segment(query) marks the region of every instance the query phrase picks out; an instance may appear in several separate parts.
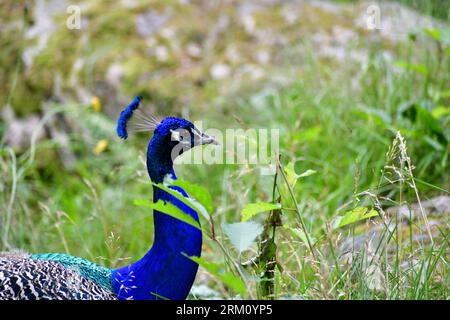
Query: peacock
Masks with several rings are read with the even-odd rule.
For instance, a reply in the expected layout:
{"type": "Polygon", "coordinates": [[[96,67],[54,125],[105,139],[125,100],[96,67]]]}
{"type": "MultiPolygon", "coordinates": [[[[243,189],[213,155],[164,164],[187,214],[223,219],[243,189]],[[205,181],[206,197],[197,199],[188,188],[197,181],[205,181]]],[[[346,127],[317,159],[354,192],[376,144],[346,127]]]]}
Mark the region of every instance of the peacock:
{"type": "MultiPolygon", "coordinates": [[[[82,258],[60,253],[51,253],[29,254],[21,251],[0,253],[0,299],[24,299],[28,300],[49,299],[63,300],[67,299],[98,300],[156,300],[160,299],[181,300],[186,299],[193,284],[199,265],[188,257],[193,256],[200,256],[202,247],[202,234],[200,230],[180,220],[161,212],[154,210],[154,242],[150,249],[140,260],[117,269],[110,269],[82,258]]],[[[167,117],[161,120],[149,116],[139,107],[142,97],[138,96],[121,112],[117,126],[117,133],[120,138],[127,139],[128,132],[145,131],[153,131],[153,136],[149,142],[147,150],[147,170],[153,185],[153,202],[162,201],[174,205],[200,223],[197,213],[183,202],[157,186],[168,178],[175,180],[176,176],[173,167],[174,158],[194,146],[208,144],[217,144],[215,138],[199,131],[191,122],[183,118],[167,117]]],[[[169,186],[187,197],[186,191],[177,186],[169,186]]]]}

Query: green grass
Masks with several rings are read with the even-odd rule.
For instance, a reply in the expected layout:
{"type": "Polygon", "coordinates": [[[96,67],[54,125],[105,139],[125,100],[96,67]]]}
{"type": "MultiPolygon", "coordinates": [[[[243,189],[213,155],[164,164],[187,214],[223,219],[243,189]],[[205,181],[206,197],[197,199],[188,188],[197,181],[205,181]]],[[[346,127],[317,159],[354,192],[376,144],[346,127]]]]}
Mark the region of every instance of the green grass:
{"type": "Polygon", "coordinates": [[[412,7],[420,12],[424,12],[440,19],[449,20],[450,16],[450,4],[445,0],[430,1],[412,0],[396,0],[400,3],[412,7]]]}
{"type": "MultiPolygon", "coordinates": [[[[275,193],[282,203],[281,226],[268,219],[271,214],[263,213],[251,219],[275,228],[276,259],[279,265],[274,272],[272,296],[267,296],[254,277],[260,274],[250,267],[243,269],[235,267],[255,257],[263,246],[261,240],[240,256],[223,232],[221,225],[240,221],[242,209],[249,203],[273,201],[274,177],[259,175],[259,167],[236,165],[184,165],[176,168],[179,177],[208,189],[213,201],[212,215],[216,226],[217,239],[205,238],[203,260],[229,272],[231,276],[215,275],[214,267],[203,262],[197,284],[205,284],[223,298],[236,298],[240,281],[246,286],[241,298],[365,299],[449,299],[448,260],[448,213],[439,217],[418,217],[401,221],[385,212],[391,206],[416,203],[435,196],[447,194],[450,186],[448,161],[449,115],[435,110],[448,110],[450,103],[450,61],[448,47],[437,40],[436,46],[424,49],[412,41],[398,49],[401,63],[386,61],[379,49],[373,48],[363,70],[350,65],[338,68],[317,58],[312,52],[306,55],[302,74],[292,86],[267,93],[253,92],[234,97],[224,97],[216,108],[200,108],[191,115],[192,120],[204,119],[206,126],[223,129],[243,126],[281,128],[281,162],[278,168],[275,193]],[[337,218],[356,207],[375,209],[380,216],[338,228],[333,227],[337,218]],[[285,181],[285,169],[289,162],[298,174],[311,168],[316,174],[299,179],[294,188],[285,181]],[[358,238],[373,231],[381,241],[365,241],[359,246],[351,246],[358,238]]],[[[84,105],[56,105],[51,109],[68,119],[72,130],[68,147],[52,139],[35,143],[24,153],[18,154],[4,145],[0,150],[1,229],[0,251],[18,248],[33,252],[66,252],[86,258],[110,267],[116,267],[141,257],[151,245],[153,229],[150,209],[133,204],[135,199],[151,198],[151,187],[145,168],[146,137],[131,138],[125,143],[114,137],[115,125],[109,117],[84,105]],[[60,155],[68,148],[78,159],[71,166],[63,162],[60,155]],[[108,139],[108,149],[97,155],[92,151],[100,139],[108,139]]],[[[268,270],[263,262],[257,271],[268,270]]],[[[263,261],[269,261],[274,255],[265,255],[263,261]]],[[[208,233],[208,224],[203,220],[204,230],[208,233]]]]}

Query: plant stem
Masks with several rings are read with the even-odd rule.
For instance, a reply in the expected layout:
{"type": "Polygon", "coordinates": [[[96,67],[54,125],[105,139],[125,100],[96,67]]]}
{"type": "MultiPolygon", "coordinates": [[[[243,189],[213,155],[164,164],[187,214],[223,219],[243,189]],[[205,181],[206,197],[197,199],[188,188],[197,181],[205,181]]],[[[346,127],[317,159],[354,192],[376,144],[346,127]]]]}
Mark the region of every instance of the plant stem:
{"type": "Polygon", "coordinates": [[[291,187],[283,170],[281,163],[277,157],[277,172],[279,168],[279,170],[288,188],[291,197],[294,203],[296,209],[295,212],[296,212],[300,222],[302,228],[305,234],[307,241],[309,249],[315,260],[316,259],[317,261],[317,257],[310,240],[306,226],[302,215],[300,212],[299,206],[298,204],[292,188],[291,187]]]}

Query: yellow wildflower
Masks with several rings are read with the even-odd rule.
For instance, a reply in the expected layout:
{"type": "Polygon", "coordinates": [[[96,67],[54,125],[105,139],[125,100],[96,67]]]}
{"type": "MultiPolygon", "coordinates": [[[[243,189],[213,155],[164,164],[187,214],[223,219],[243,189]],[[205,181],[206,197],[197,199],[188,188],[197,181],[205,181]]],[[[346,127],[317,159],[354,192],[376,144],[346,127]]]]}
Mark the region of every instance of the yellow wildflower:
{"type": "Polygon", "coordinates": [[[93,151],[94,151],[95,154],[98,155],[102,153],[107,149],[108,145],[108,144],[107,140],[103,139],[98,141],[93,151]]]}
{"type": "Polygon", "coordinates": [[[100,100],[97,96],[93,96],[91,99],[91,105],[94,111],[96,112],[100,112],[101,110],[101,104],[100,100]]]}

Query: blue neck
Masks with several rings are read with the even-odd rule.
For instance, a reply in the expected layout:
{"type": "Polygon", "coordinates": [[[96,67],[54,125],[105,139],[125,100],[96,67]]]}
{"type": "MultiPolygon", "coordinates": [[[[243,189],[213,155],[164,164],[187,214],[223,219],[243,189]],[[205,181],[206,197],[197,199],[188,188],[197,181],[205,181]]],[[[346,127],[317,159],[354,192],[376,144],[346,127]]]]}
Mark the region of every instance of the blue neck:
{"type": "MultiPolygon", "coordinates": [[[[183,255],[194,256],[201,256],[202,235],[199,230],[183,222],[158,211],[154,211],[154,244],[144,257],[132,264],[113,271],[113,283],[114,289],[119,299],[162,299],[181,300],[186,298],[194,281],[198,269],[198,265],[183,255]]],[[[149,143],[147,154],[147,169],[151,179],[155,183],[163,182],[165,175],[170,174],[176,179],[170,154],[164,147],[164,143],[156,134],[149,143]]],[[[175,205],[198,221],[200,221],[196,212],[166,192],[154,187],[153,192],[153,201],[164,200],[175,205]]],[[[181,188],[173,187],[186,196],[185,192],[181,188]]]]}

